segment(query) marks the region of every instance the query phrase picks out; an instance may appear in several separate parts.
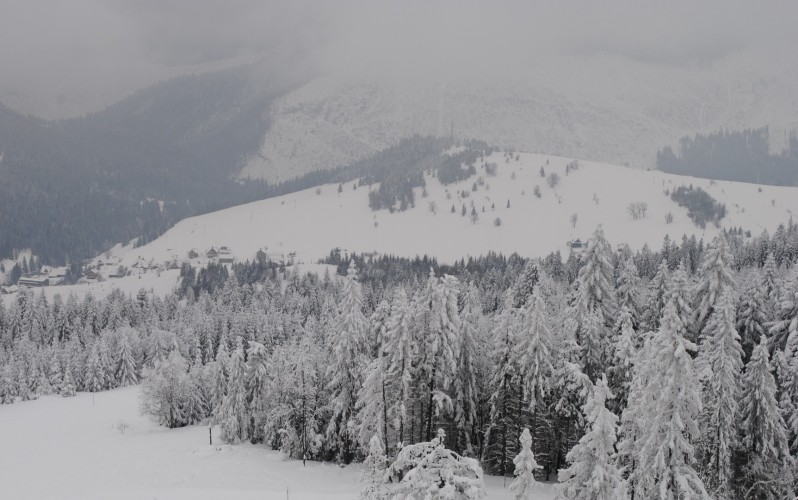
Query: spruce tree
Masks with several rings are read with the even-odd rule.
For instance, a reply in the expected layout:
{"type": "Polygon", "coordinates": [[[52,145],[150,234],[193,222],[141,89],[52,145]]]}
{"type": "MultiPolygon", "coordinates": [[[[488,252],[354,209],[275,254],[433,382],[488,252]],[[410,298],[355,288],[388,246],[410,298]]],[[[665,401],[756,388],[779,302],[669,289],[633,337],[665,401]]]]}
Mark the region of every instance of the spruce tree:
{"type": "Polygon", "coordinates": [[[666,301],[672,301],[675,307],[683,328],[682,335],[694,342],[697,342],[697,334],[692,327],[694,313],[691,305],[692,301],[691,284],[683,262],[681,262],[669,277],[667,290],[666,301]]]}
{"type": "Polygon", "coordinates": [[[230,358],[229,375],[226,394],[219,409],[214,418],[215,422],[220,426],[222,438],[229,443],[239,443],[249,438],[249,423],[247,403],[246,376],[246,368],[243,345],[240,336],[237,340],[237,345],[230,358]]]}
{"type": "Polygon", "coordinates": [[[264,426],[270,406],[268,398],[268,389],[271,373],[268,353],[264,345],[258,342],[252,341],[248,344],[247,355],[246,387],[248,392],[249,409],[252,421],[252,438],[257,442],[262,440],[264,436],[264,426]]]}
{"type": "Polygon", "coordinates": [[[708,335],[700,347],[697,363],[707,373],[704,377],[704,409],[702,421],[702,462],[708,484],[712,490],[722,494],[729,494],[732,477],[731,458],[737,442],[734,426],[738,416],[739,380],[742,369],[742,351],[739,341],[739,336],[735,328],[735,308],[730,291],[725,291],[708,323],[708,335]]]}
{"type": "Polygon", "coordinates": [[[90,352],[87,360],[84,386],[87,391],[92,392],[102,391],[106,387],[105,370],[101,363],[99,351],[99,342],[95,342],[90,352]]]}
{"type": "Polygon", "coordinates": [[[616,291],[618,306],[621,308],[625,306],[631,316],[634,328],[639,325],[641,318],[641,282],[637,268],[632,257],[628,257],[624,262],[621,268],[616,281],[616,291]]]}
{"type": "Polygon", "coordinates": [[[388,409],[397,432],[398,443],[404,443],[407,438],[413,438],[409,434],[407,426],[408,422],[408,406],[411,394],[414,369],[413,362],[416,352],[416,348],[411,329],[412,316],[409,303],[404,289],[400,288],[395,292],[391,307],[391,313],[386,335],[386,353],[389,358],[388,368],[385,376],[386,383],[395,396],[393,405],[388,409]]]}
{"type": "Polygon", "coordinates": [[[752,352],[760,337],[767,332],[767,324],[770,320],[770,309],[765,295],[763,283],[759,275],[752,272],[744,282],[737,305],[737,317],[736,326],[741,339],[741,344],[744,354],[743,359],[747,361],[750,357],[752,352]]]}
{"type": "Polygon", "coordinates": [[[478,407],[477,362],[479,356],[477,344],[477,330],[481,316],[481,306],[477,288],[470,282],[466,292],[464,307],[461,313],[461,334],[457,366],[457,374],[454,379],[455,396],[454,401],[454,421],[457,432],[456,451],[469,455],[473,455],[472,442],[478,407]]]}
{"type": "Polygon", "coordinates": [[[495,320],[495,326],[492,333],[493,339],[493,347],[490,355],[494,369],[491,378],[490,421],[485,440],[486,444],[483,460],[495,473],[504,476],[509,472],[509,464],[515,454],[514,440],[511,436],[517,435],[520,424],[518,418],[520,413],[518,393],[522,390],[518,370],[518,361],[515,347],[517,340],[514,315],[511,307],[512,299],[508,293],[505,297],[505,307],[495,320]]]}
{"type": "Polygon", "coordinates": [[[328,389],[331,394],[332,413],[327,430],[327,436],[330,441],[331,448],[335,450],[339,459],[346,463],[351,461],[355,452],[354,445],[356,438],[354,434],[357,395],[361,385],[366,346],[365,338],[367,325],[366,319],[362,312],[362,298],[357,278],[357,270],[353,259],[349,267],[339,308],[339,313],[332,343],[333,363],[329,366],[328,375],[330,379],[328,389]]]}
{"type": "Polygon", "coordinates": [[[741,416],[739,427],[745,459],[740,488],[741,498],[774,499],[789,498],[792,479],[792,459],[789,453],[785,425],[780,413],[776,399],[776,385],[771,370],[767,337],[763,336],[753,352],[742,379],[741,416]]]}
{"type": "Polygon", "coordinates": [[[538,489],[539,485],[534,476],[535,471],[541,469],[541,466],[537,464],[532,449],[532,436],[528,428],[525,428],[519,439],[520,445],[520,451],[513,460],[515,467],[514,475],[515,477],[509,488],[516,500],[531,500],[534,491],[538,489]]]}
{"type": "Polygon", "coordinates": [[[626,484],[615,464],[615,448],[618,417],[606,408],[606,401],[614,396],[607,386],[606,376],[602,376],[597,382],[583,409],[588,427],[588,431],[566,457],[571,466],[559,472],[559,484],[556,488],[558,498],[578,500],[612,500],[626,497],[626,484]]]}
{"type": "Polygon", "coordinates": [[[519,371],[523,381],[525,393],[533,410],[539,405],[543,404],[543,400],[551,386],[551,378],[553,370],[551,350],[552,346],[552,335],[547,324],[546,309],[544,301],[538,289],[536,289],[523,314],[521,327],[518,333],[518,342],[517,347],[520,352],[520,362],[519,371]]]}
{"type": "Polygon", "coordinates": [[[722,294],[729,289],[734,290],[735,284],[731,272],[731,267],[734,262],[725,237],[721,234],[715,238],[710,246],[705,250],[698,273],[699,279],[694,295],[696,306],[694,310],[694,330],[703,334],[706,324],[714,310],[722,294]]]}
{"type": "Polygon", "coordinates": [[[612,248],[604,235],[603,229],[599,226],[595,231],[589,242],[587,251],[584,257],[583,264],[579,271],[577,286],[579,293],[577,300],[584,301],[583,308],[587,311],[600,311],[603,320],[609,320],[614,317],[617,309],[616,294],[614,284],[614,276],[612,248]]]}
{"type": "Polygon", "coordinates": [[[651,371],[647,389],[654,397],[643,411],[641,426],[646,429],[646,437],[640,452],[639,474],[637,487],[642,489],[646,498],[674,499],[682,498],[710,499],[704,485],[694,468],[695,462],[693,443],[700,438],[698,420],[701,410],[701,402],[698,385],[690,353],[695,351],[696,347],[679,333],[683,329],[673,301],[667,303],[658,333],[653,337],[650,353],[651,371]]]}
{"type": "Polygon", "coordinates": [[[210,365],[211,377],[211,384],[210,403],[212,411],[216,413],[220,408],[227,392],[229,368],[230,359],[227,347],[227,342],[223,339],[220,343],[216,355],[215,361],[210,365]]]}
{"type": "Polygon", "coordinates": [[[633,316],[625,304],[620,310],[615,329],[614,344],[612,350],[612,359],[609,370],[609,379],[611,390],[615,396],[610,403],[611,407],[619,416],[626,404],[633,376],[633,369],[637,353],[636,344],[638,343],[633,325],[633,316]]]}
{"type": "Polygon", "coordinates": [[[769,328],[769,333],[772,340],[772,348],[784,349],[789,336],[796,334],[798,331],[798,266],[794,266],[790,272],[788,279],[786,279],[782,287],[778,300],[775,305],[774,321],[768,324],[769,328]]]}
{"type": "Polygon", "coordinates": [[[388,439],[389,431],[388,426],[389,422],[388,411],[392,404],[386,388],[385,375],[388,365],[388,357],[381,351],[379,356],[370,363],[366,369],[366,376],[358,395],[356,406],[358,410],[357,418],[358,424],[358,439],[361,446],[364,451],[368,450],[370,438],[376,435],[382,436],[384,450],[389,450],[388,439]]]}
{"type": "Polygon", "coordinates": [[[657,270],[656,274],[649,285],[647,306],[644,313],[643,321],[646,331],[655,331],[659,328],[661,317],[668,300],[669,269],[666,260],[662,259],[657,270]]]}
{"type": "Polygon", "coordinates": [[[130,385],[134,385],[138,382],[138,378],[136,370],[136,361],[126,333],[123,330],[119,336],[118,355],[118,359],[115,376],[118,386],[123,387],[130,385]]]}

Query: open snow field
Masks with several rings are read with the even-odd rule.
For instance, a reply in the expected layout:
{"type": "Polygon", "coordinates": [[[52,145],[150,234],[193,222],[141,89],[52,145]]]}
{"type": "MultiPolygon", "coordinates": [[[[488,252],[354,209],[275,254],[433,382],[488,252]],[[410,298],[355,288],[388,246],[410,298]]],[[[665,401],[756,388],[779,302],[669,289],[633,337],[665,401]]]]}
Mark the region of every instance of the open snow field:
{"type": "Polygon", "coordinates": [[[612,244],[627,243],[634,249],[647,244],[658,250],[666,233],[677,240],[684,234],[711,239],[718,231],[715,227],[699,228],[687,217],[687,212],[664,194],[681,185],[699,185],[727,207],[727,215],[722,221],[723,227],[742,227],[757,235],[765,228],[772,232],[798,210],[798,188],[762,186],[751,184],[708,180],[633,169],[581,160],[579,170],[565,176],[565,166],[572,159],[536,154],[522,154],[506,163],[503,153],[496,153],[486,160],[498,164],[498,176],[490,177],[477,167],[486,184],[471,192],[476,177],[444,187],[434,178],[427,178],[427,199],[416,188],[416,207],[405,212],[373,211],[368,208],[368,188],[345,185],[342,193],[337,192],[338,185],[323,185],[318,195],[315,188],[183,220],[153,242],[125,253],[121,260],[128,266],[140,258],[161,261],[172,255],[185,255],[192,248],[202,253],[212,246],[230,246],[237,260],[252,259],[259,248],[278,254],[296,253],[298,258],[308,263],[328,254],[334,247],[361,252],[379,252],[411,257],[426,254],[448,262],[470,255],[474,256],[493,251],[539,257],[559,249],[567,256],[566,242],[575,238],[587,239],[600,223],[612,244]],[[644,219],[634,220],[627,211],[630,202],[647,202],[649,211],[644,219]],[[561,176],[560,184],[552,190],[539,175],[540,166],[561,176]],[[464,202],[470,214],[472,200],[480,216],[475,225],[460,213],[464,202]],[[534,197],[533,188],[539,184],[542,198],[534,197]],[[675,217],[671,225],[664,221],[668,211],[675,217]],[[578,214],[575,228],[570,223],[571,214],[578,214]],[[501,218],[501,227],[493,225],[496,218],[501,218]],[[462,191],[469,193],[465,199],[459,196],[462,191]],[[434,201],[436,214],[429,209],[434,201]]]}
{"type": "MultiPolygon", "coordinates": [[[[345,500],[356,500],[359,490],[360,465],[340,468],[334,464],[310,462],[303,469],[301,461],[287,460],[279,453],[254,445],[208,445],[208,427],[193,427],[170,430],[156,425],[138,412],[138,387],[130,387],[94,394],[80,393],[74,398],[47,396],[35,401],[0,406],[0,499],[73,500],[134,500],[206,500],[214,499],[237,500],[345,500]]],[[[488,499],[509,500],[511,496],[501,478],[487,477],[488,499]]],[[[553,498],[550,486],[543,486],[538,500],[553,498]]]]}

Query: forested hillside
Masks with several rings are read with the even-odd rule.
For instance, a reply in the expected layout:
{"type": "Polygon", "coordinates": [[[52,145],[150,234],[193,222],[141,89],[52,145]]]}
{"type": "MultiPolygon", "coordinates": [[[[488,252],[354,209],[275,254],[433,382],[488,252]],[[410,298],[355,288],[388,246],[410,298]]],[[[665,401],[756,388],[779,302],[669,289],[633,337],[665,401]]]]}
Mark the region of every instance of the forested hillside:
{"type": "Polygon", "coordinates": [[[266,111],[270,102],[294,84],[285,74],[273,75],[273,84],[251,88],[246,67],[206,75],[181,77],[146,89],[100,112],[82,118],[50,123],[21,115],[0,106],[0,256],[10,256],[15,250],[30,248],[47,264],[87,258],[118,242],[141,236],[143,242],[155,237],[182,218],[266,197],[271,192],[264,182],[233,180],[244,158],[258,148],[260,138],[268,125],[266,111]]]}
{"type": "Polygon", "coordinates": [[[254,442],[298,459],[350,461],[365,459],[374,492],[412,487],[412,481],[397,481],[414,463],[409,455],[431,445],[477,459],[463,462],[468,474],[478,499],[482,468],[496,475],[512,475],[516,454],[533,466],[523,478],[527,485],[559,475],[560,488],[583,492],[581,498],[601,498],[592,488],[611,488],[615,499],[627,489],[636,498],[650,498],[663,489],[673,498],[787,498],[794,486],[798,357],[798,313],[795,306],[798,226],[792,224],[746,242],[736,231],[720,236],[708,245],[688,238],[678,245],[666,240],[661,251],[632,253],[626,246],[612,247],[599,228],[592,236],[587,253],[564,262],[557,253],[545,259],[493,256],[443,267],[453,275],[419,266],[435,262],[370,260],[339,262],[347,274],[341,278],[253,271],[264,262],[237,267],[208,293],[201,276],[187,272],[183,295],[153,296],[144,291],[131,298],[118,292],[104,299],[48,300],[27,290],[0,313],[0,401],[7,404],[55,392],[69,398],[77,391],[98,391],[142,382],[142,410],[167,428],[209,423],[218,425],[225,442],[254,442]],[[585,481],[596,469],[604,474],[599,482],[585,481]]]}

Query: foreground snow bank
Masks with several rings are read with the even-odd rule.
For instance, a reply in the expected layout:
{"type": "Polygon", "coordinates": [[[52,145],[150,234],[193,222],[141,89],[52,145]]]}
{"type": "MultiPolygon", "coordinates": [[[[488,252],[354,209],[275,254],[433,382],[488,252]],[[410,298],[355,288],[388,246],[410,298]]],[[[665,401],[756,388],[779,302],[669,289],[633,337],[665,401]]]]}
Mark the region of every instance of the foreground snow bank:
{"type": "MultiPolygon", "coordinates": [[[[309,462],[304,469],[301,462],[285,459],[282,454],[254,445],[209,445],[207,427],[194,427],[172,430],[159,427],[140,415],[138,408],[138,386],[94,394],[80,393],[75,398],[44,397],[36,401],[0,406],[0,498],[27,499],[151,499],[199,500],[225,498],[231,500],[267,500],[356,499],[359,491],[360,465],[341,468],[333,464],[309,462]]],[[[501,500],[512,498],[501,478],[487,477],[488,498],[501,500]]],[[[549,488],[540,492],[540,500],[552,498],[549,488]]],[[[214,441],[220,442],[215,430],[214,441]]]]}

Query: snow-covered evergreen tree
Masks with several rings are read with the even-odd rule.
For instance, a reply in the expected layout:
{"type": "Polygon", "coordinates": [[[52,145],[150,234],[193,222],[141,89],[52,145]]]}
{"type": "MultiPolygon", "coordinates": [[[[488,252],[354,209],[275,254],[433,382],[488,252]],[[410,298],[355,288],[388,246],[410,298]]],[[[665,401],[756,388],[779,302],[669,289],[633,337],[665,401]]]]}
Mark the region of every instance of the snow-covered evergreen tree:
{"type": "Polygon", "coordinates": [[[366,376],[358,395],[358,399],[356,404],[358,411],[357,417],[358,425],[358,440],[364,450],[369,449],[371,438],[376,435],[383,436],[383,450],[389,450],[388,438],[389,430],[388,408],[392,406],[386,386],[385,375],[388,365],[388,358],[381,349],[380,356],[370,362],[366,370],[366,376]]]}
{"type": "Polygon", "coordinates": [[[62,397],[71,397],[76,395],[76,386],[72,378],[71,373],[71,367],[68,365],[65,371],[61,388],[60,393],[62,397]]]}
{"type": "Polygon", "coordinates": [[[681,262],[669,277],[666,298],[666,302],[671,301],[675,307],[683,328],[682,334],[691,341],[696,342],[698,336],[693,327],[693,320],[694,313],[691,304],[693,300],[691,290],[692,286],[687,272],[683,262],[681,262]]]}
{"type": "Polygon", "coordinates": [[[214,362],[210,365],[211,377],[211,385],[210,402],[211,408],[214,413],[218,412],[227,393],[229,367],[230,359],[226,341],[223,340],[220,344],[214,362]]]}
{"type": "Polygon", "coordinates": [[[774,499],[789,498],[792,483],[792,458],[789,453],[785,425],[780,413],[776,399],[776,386],[769,359],[767,337],[762,336],[745,370],[742,381],[742,395],[740,403],[741,418],[739,425],[745,459],[740,486],[741,498],[774,499]]]}
{"type": "Polygon", "coordinates": [[[521,327],[517,335],[517,347],[520,352],[520,364],[519,369],[523,381],[525,393],[532,408],[542,403],[550,387],[553,368],[551,351],[552,347],[552,335],[548,326],[545,304],[541,295],[536,288],[523,314],[521,327]]]}
{"type": "Polygon", "coordinates": [[[473,455],[472,442],[472,436],[477,416],[478,403],[477,370],[476,362],[479,356],[477,344],[477,330],[482,314],[478,289],[470,282],[465,295],[464,306],[461,312],[461,330],[459,352],[457,364],[457,373],[454,379],[455,396],[454,401],[454,421],[457,432],[456,450],[467,455],[473,455]]]}
{"type": "Polygon", "coordinates": [[[636,333],[633,326],[633,316],[625,304],[620,310],[616,324],[614,342],[612,353],[612,359],[609,370],[609,382],[614,395],[611,405],[620,414],[622,409],[625,408],[633,376],[633,369],[637,354],[636,343],[636,333]]]}
{"type": "Polygon", "coordinates": [[[247,362],[246,385],[248,393],[249,409],[252,416],[252,437],[256,442],[262,440],[264,436],[264,426],[270,404],[268,397],[268,387],[270,376],[269,356],[264,345],[258,342],[252,341],[248,344],[247,355],[247,362]]]}
{"type": "Polygon", "coordinates": [[[249,417],[247,403],[246,375],[247,369],[244,358],[243,342],[239,336],[237,340],[237,345],[230,358],[229,375],[226,394],[218,411],[215,415],[214,420],[221,428],[221,436],[227,443],[237,443],[249,439],[249,417]]]}
{"type": "Polygon", "coordinates": [[[339,315],[332,341],[333,361],[329,368],[329,389],[332,395],[332,412],[327,431],[327,436],[333,449],[337,450],[338,458],[345,462],[351,461],[355,450],[354,445],[356,438],[354,434],[357,395],[361,385],[365,358],[365,339],[367,323],[362,311],[362,299],[357,277],[357,271],[353,260],[349,266],[347,278],[344,282],[344,288],[339,311],[339,315]]]}
{"type": "Polygon", "coordinates": [[[512,299],[509,294],[505,294],[505,307],[495,320],[495,325],[492,332],[493,344],[490,355],[494,369],[491,376],[490,421],[485,439],[486,444],[482,461],[487,463],[491,470],[501,475],[506,475],[509,471],[509,464],[515,454],[515,445],[511,436],[518,435],[520,423],[518,419],[521,409],[519,405],[521,386],[516,346],[517,340],[514,312],[511,307],[512,299]]]}
{"type": "Polygon", "coordinates": [[[704,381],[704,411],[702,421],[702,467],[709,487],[718,494],[726,495],[730,492],[732,475],[731,461],[737,440],[734,426],[738,416],[739,382],[742,366],[742,351],[735,325],[735,307],[730,290],[726,290],[720,299],[707,325],[707,335],[700,347],[696,364],[707,373],[702,377],[704,381]]]}
{"type": "Polygon", "coordinates": [[[93,392],[98,392],[104,390],[106,387],[106,372],[104,367],[101,362],[100,355],[99,342],[95,342],[90,352],[87,360],[84,386],[86,391],[93,392]]]}
{"type": "Polygon", "coordinates": [[[616,280],[616,291],[618,306],[621,308],[625,306],[631,316],[634,328],[639,325],[641,318],[641,280],[636,266],[633,259],[630,257],[624,261],[616,280]]]}
{"type": "Polygon", "coordinates": [[[704,252],[698,274],[699,278],[694,294],[696,305],[694,312],[695,319],[694,324],[695,331],[703,333],[707,322],[714,310],[722,294],[729,289],[734,290],[735,285],[731,270],[733,259],[726,238],[721,234],[714,239],[704,252]]]}
{"type": "Polygon", "coordinates": [[[394,402],[389,411],[393,422],[393,426],[397,431],[397,441],[402,444],[406,438],[408,414],[408,402],[411,396],[411,384],[413,380],[413,359],[415,355],[416,348],[411,329],[412,314],[405,290],[400,287],[396,292],[392,301],[390,319],[386,333],[386,353],[389,358],[388,368],[385,377],[386,383],[395,395],[394,402]]]}
{"type": "Polygon", "coordinates": [[[794,266],[790,272],[789,277],[784,282],[779,296],[774,308],[774,321],[768,324],[772,345],[775,348],[783,349],[787,342],[788,337],[798,332],[798,266],[794,266]]]}
{"type": "Polygon", "coordinates": [[[645,326],[645,331],[655,331],[659,328],[661,319],[665,306],[668,302],[669,280],[670,273],[666,259],[661,260],[656,274],[649,285],[647,306],[643,316],[643,323],[645,326]]]}
{"type": "Polygon", "coordinates": [[[626,484],[615,464],[615,448],[618,417],[606,408],[606,401],[613,396],[607,385],[606,377],[602,376],[597,382],[584,407],[584,412],[588,427],[588,431],[566,457],[571,466],[559,472],[559,484],[556,488],[558,498],[586,500],[611,500],[626,497],[626,484]]]}
{"type": "Polygon", "coordinates": [[[644,334],[641,348],[637,350],[633,363],[631,383],[629,387],[628,401],[622,413],[619,431],[620,437],[618,444],[618,460],[624,471],[627,480],[629,491],[638,499],[647,485],[646,478],[642,475],[645,471],[640,467],[641,461],[641,451],[648,433],[648,417],[647,413],[652,406],[656,395],[648,391],[649,382],[652,377],[653,366],[650,361],[653,355],[652,348],[653,342],[650,335],[644,334]]]}
{"type": "Polygon", "coordinates": [[[452,402],[447,392],[456,372],[457,353],[459,348],[460,322],[457,300],[458,296],[458,281],[455,277],[447,275],[438,280],[431,269],[426,290],[422,297],[417,323],[421,329],[419,333],[421,343],[419,356],[418,374],[424,387],[423,405],[427,408],[426,435],[431,439],[434,417],[442,412],[452,412],[452,402]]]}
{"type": "Polygon", "coordinates": [[[534,476],[535,471],[543,468],[536,462],[532,448],[532,436],[528,428],[525,428],[519,439],[520,445],[520,451],[513,460],[515,466],[514,475],[514,479],[509,488],[516,500],[531,500],[533,492],[538,489],[539,485],[534,476]]]}
{"type": "Polygon", "coordinates": [[[14,363],[13,358],[7,361],[0,371],[0,404],[11,404],[14,402],[16,395],[16,390],[14,380],[14,363]]]}
{"type": "Polygon", "coordinates": [[[737,319],[736,326],[740,336],[745,360],[749,359],[752,352],[760,337],[767,332],[767,324],[770,320],[770,313],[773,309],[768,304],[761,277],[753,271],[744,279],[737,305],[737,319]]]}
{"type": "Polygon", "coordinates": [[[185,412],[190,394],[190,380],[187,373],[188,367],[178,350],[173,350],[167,359],[156,362],[154,367],[146,369],[140,395],[141,413],[150,415],[160,424],[172,428],[184,426],[187,422],[185,412]]]}
{"type": "Polygon", "coordinates": [[[116,381],[118,386],[123,387],[136,384],[138,381],[136,362],[128,337],[125,331],[121,331],[119,336],[118,351],[118,358],[115,375],[116,381]]]}
{"type": "Polygon", "coordinates": [[[577,281],[579,294],[577,299],[584,302],[583,306],[585,311],[600,311],[603,319],[614,318],[617,308],[616,294],[614,284],[613,256],[611,247],[604,235],[603,229],[599,226],[595,231],[589,242],[587,251],[584,257],[583,264],[579,271],[579,276],[577,281]]]}
{"type": "Polygon", "coordinates": [[[696,350],[696,346],[679,334],[683,329],[673,301],[667,303],[658,333],[652,339],[649,361],[652,365],[646,390],[653,394],[653,398],[643,412],[641,425],[647,430],[639,457],[639,468],[636,486],[645,498],[672,499],[687,498],[710,499],[704,485],[694,468],[695,458],[693,443],[700,438],[698,420],[701,410],[701,402],[698,384],[690,353],[696,350]]]}

